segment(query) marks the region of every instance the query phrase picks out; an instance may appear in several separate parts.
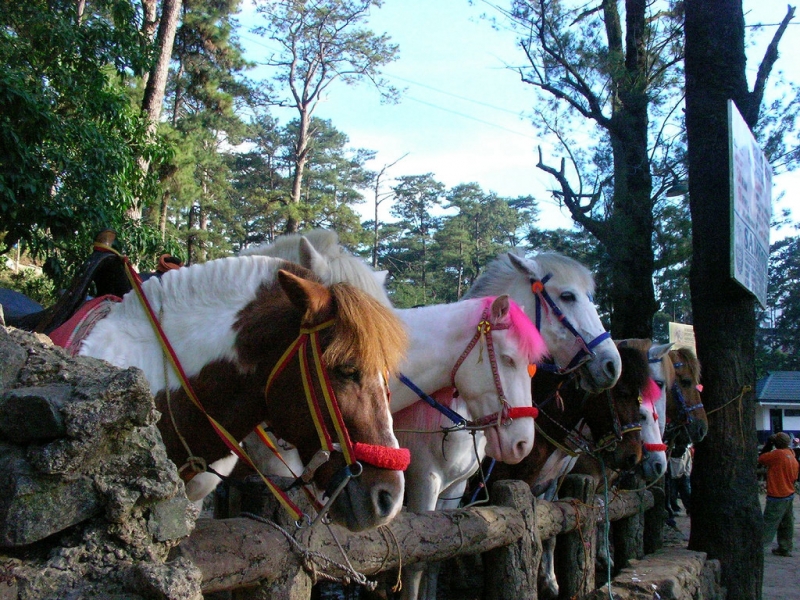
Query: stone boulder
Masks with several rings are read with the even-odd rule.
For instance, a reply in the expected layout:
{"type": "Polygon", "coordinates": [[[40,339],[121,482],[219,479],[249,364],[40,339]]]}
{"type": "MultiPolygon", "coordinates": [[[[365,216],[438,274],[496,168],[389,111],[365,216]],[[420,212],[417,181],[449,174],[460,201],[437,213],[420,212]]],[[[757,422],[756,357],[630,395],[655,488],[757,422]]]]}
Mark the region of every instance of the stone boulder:
{"type": "Polygon", "coordinates": [[[102,361],[85,357],[73,358],[42,336],[0,326],[0,581],[3,585],[3,597],[33,600],[94,597],[200,599],[201,573],[185,558],[169,562],[170,551],[193,530],[198,511],[188,500],[174,464],[167,457],[156,423],[159,417],[143,373],[137,369],[118,369],[102,361]]]}

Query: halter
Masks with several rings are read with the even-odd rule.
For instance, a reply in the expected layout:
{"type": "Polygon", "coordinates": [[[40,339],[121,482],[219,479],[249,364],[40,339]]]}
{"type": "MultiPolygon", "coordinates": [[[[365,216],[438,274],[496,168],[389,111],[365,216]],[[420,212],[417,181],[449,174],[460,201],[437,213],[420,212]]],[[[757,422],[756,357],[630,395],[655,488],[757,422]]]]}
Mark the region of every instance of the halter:
{"type": "Polygon", "coordinates": [[[570,372],[578,368],[595,357],[594,348],[601,343],[610,338],[610,333],[606,331],[588,342],[585,339],[564,314],[546,290],[545,285],[552,277],[552,272],[539,279],[531,278],[531,290],[535,297],[535,324],[537,329],[541,331],[542,310],[547,311],[551,309],[558,320],[575,338],[579,342],[581,347],[565,367],[559,367],[555,365],[543,364],[539,367],[552,372],[563,374],[570,372]]]}
{"type": "MultiPolygon", "coordinates": [[[[606,397],[608,398],[610,411],[612,416],[612,431],[598,441],[598,450],[613,450],[617,443],[621,442],[626,434],[642,430],[642,424],[638,421],[622,424],[616,411],[613,396],[610,390],[606,390],[606,397]]],[[[638,396],[639,406],[644,401],[641,392],[638,396]]]]}
{"type": "Polygon", "coordinates": [[[530,417],[535,419],[539,413],[537,407],[511,407],[508,403],[504,394],[497,364],[492,335],[492,330],[504,330],[510,328],[511,324],[492,324],[489,320],[489,307],[483,309],[483,312],[475,334],[456,362],[451,372],[451,385],[456,390],[455,379],[456,373],[476,345],[484,337],[486,341],[486,345],[496,390],[501,407],[500,411],[472,420],[468,420],[455,411],[443,405],[425,393],[408,378],[402,374],[398,376],[401,382],[417,394],[421,399],[440,412],[454,423],[454,428],[442,428],[448,431],[463,429],[470,430],[480,430],[499,425],[510,425],[514,419],[530,417]]]}
{"type": "MultiPolygon", "coordinates": [[[[301,327],[300,334],[287,350],[268,378],[265,395],[271,382],[283,369],[288,361],[301,347],[305,349],[310,343],[312,356],[320,384],[339,439],[346,442],[343,450],[340,444],[333,444],[322,419],[317,420],[321,412],[308,372],[302,377],[307,400],[313,396],[317,412],[311,410],[320,439],[324,438],[330,443],[328,450],[323,443],[323,454],[312,459],[313,469],[307,481],[313,479],[313,471],[329,458],[331,450],[343,451],[347,465],[333,477],[328,489],[329,501],[319,512],[314,523],[322,518],[350,479],[361,475],[362,465],[356,459],[378,467],[404,471],[410,463],[410,453],[408,449],[398,449],[359,443],[351,443],[319,350],[318,332],[334,324],[332,319],[313,328],[301,327]]],[[[237,441],[221,424],[208,414],[197,396],[142,287],[141,279],[128,258],[106,244],[94,243],[95,250],[110,252],[118,256],[124,262],[126,275],[142,305],[165,355],[171,364],[188,398],[203,414],[229,450],[258,474],[267,487],[295,520],[297,526],[310,519],[289,497],[287,493],[265,476],[237,441]]],[[[190,456],[186,464],[192,468],[192,476],[207,470],[206,461],[200,457],[190,456]]],[[[301,371],[307,370],[308,352],[301,354],[301,371]]]]}
{"type": "Polygon", "coordinates": [[[299,336],[285,351],[270,373],[265,388],[266,397],[272,385],[294,356],[298,356],[305,396],[320,442],[320,449],[312,459],[301,479],[310,481],[314,471],[328,461],[332,452],[342,452],[346,465],[333,476],[325,495],[330,497],[331,502],[351,478],[358,477],[363,469],[361,462],[380,468],[395,470],[405,470],[410,462],[410,451],[405,448],[394,448],[351,441],[323,360],[319,342],[319,332],[334,325],[334,321],[330,320],[313,327],[301,327],[299,336]],[[325,421],[321,403],[314,382],[320,388],[325,407],[331,419],[338,443],[334,442],[325,421]]]}
{"type": "MultiPolygon", "coordinates": [[[[678,426],[687,425],[693,422],[695,418],[692,414],[694,411],[705,407],[701,403],[691,406],[688,405],[677,381],[677,379],[670,388],[678,405],[681,418],[681,422],[677,424],[678,426]]],[[[685,365],[681,361],[673,364],[674,368],[680,368],[685,365]]]]}

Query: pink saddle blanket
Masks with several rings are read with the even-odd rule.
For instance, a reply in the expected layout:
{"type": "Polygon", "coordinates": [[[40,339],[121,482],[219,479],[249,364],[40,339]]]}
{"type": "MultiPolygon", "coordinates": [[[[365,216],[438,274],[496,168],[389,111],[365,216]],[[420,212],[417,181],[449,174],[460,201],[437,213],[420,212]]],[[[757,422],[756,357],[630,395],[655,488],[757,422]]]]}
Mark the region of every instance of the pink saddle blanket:
{"type": "Polygon", "coordinates": [[[93,329],[94,325],[108,314],[114,304],[121,301],[119,297],[112,295],[105,295],[93,299],[83,304],[71,318],[51,333],[49,337],[56,345],[64,348],[73,356],[77,355],[83,342],[93,329]]]}

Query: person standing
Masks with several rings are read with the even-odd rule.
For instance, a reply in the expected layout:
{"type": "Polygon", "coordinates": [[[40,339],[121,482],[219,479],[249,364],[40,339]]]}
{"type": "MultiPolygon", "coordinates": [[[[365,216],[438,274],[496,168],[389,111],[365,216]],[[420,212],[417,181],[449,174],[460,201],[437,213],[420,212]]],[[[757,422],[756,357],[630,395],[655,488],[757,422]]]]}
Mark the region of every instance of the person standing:
{"type": "Polygon", "coordinates": [[[778,547],[773,549],[772,553],[779,556],[791,557],[793,548],[794,519],[793,514],[793,501],[795,490],[795,483],[798,478],[798,463],[793,452],[789,447],[792,438],[785,432],[780,432],[773,435],[765,446],[769,447],[771,442],[775,449],[764,452],[758,456],[758,462],[766,467],[767,497],[764,512],[764,528],[763,545],[769,545],[777,534],[778,547]]]}

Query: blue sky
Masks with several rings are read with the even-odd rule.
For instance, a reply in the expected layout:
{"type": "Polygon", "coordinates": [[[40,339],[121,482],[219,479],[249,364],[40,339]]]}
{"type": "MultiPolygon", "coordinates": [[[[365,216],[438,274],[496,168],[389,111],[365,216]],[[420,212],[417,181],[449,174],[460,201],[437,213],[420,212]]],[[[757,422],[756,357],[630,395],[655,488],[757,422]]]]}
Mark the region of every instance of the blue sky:
{"type": "MultiPolygon", "coordinates": [[[[354,87],[334,83],[315,116],[331,119],[335,127],[348,135],[352,146],[371,149],[379,153],[369,167],[376,170],[408,153],[390,172],[391,176],[431,173],[449,188],[460,183],[477,182],[482,188],[506,196],[532,195],[539,200],[542,228],[570,227],[573,221],[550,198],[551,178],[536,168],[536,145],[542,145],[546,156],[551,146],[537,134],[525,115],[531,109],[533,92],[511,67],[523,60],[515,35],[506,29],[494,30],[481,14],[497,14],[490,3],[478,0],[386,0],[382,8],[373,11],[368,24],[373,31],[388,33],[401,50],[399,59],[385,68],[384,73],[392,84],[404,91],[399,105],[381,104],[377,91],[365,84],[354,87]]],[[[800,83],[796,58],[800,50],[798,36],[790,27],[781,46],[781,58],[776,67],[785,71],[786,78],[800,83]]],[[[778,22],[786,12],[785,3],[745,0],[745,10],[759,10],[747,16],[747,21],[778,22]]],[[[242,40],[250,59],[258,61],[268,51],[269,41],[242,31],[242,40]]],[[[753,76],[774,27],[757,35],[761,43],[749,53],[749,73],[753,76]]],[[[800,185],[800,176],[788,175],[776,178],[776,193],[800,185]]],[[[274,113],[284,122],[296,116],[290,111],[274,113]]],[[[792,203],[788,197],[776,204],[776,210],[792,203]]],[[[384,203],[381,208],[383,219],[389,215],[384,203]]],[[[249,24],[253,18],[243,16],[242,21],[249,24]]],[[[795,219],[800,218],[800,211],[794,210],[795,219]]],[[[250,75],[261,76],[261,69],[250,75]]]]}

